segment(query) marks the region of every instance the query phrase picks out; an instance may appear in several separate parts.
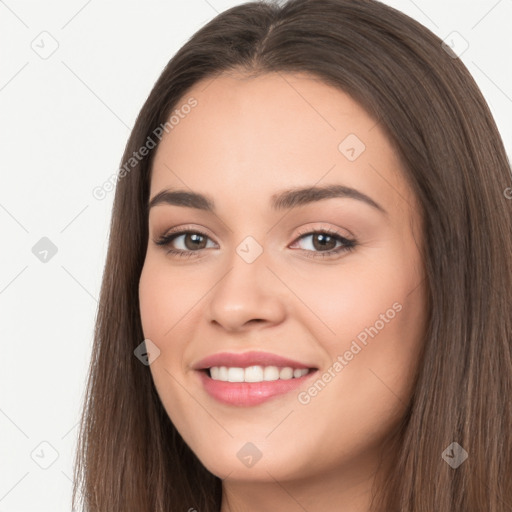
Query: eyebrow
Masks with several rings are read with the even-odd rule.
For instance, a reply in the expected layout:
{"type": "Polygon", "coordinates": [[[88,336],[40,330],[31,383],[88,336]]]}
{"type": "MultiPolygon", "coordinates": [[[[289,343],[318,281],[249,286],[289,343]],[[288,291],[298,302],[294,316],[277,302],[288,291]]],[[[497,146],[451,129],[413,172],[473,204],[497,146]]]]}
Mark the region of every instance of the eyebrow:
{"type": "MultiPolygon", "coordinates": [[[[325,199],[336,198],[348,198],[360,201],[378,210],[385,215],[389,213],[378,203],[370,197],[354,188],[342,185],[327,185],[318,187],[320,186],[290,189],[281,191],[272,195],[270,203],[272,208],[277,211],[287,209],[295,208],[325,199]]],[[[215,205],[214,200],[210,197],[199,193],[182,190],[170,190],[166,189],[161,191],[152,198],[147,206],[148,211],[153,207],[157,205],[163,204],[194,208],[210,212],[215,212],[215,205]]]]}

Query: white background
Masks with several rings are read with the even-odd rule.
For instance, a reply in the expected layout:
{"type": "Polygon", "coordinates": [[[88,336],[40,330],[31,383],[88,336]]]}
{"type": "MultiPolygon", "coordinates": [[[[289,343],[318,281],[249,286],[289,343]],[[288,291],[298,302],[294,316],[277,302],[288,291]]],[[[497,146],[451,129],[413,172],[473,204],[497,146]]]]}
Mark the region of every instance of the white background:
{"type": "MultiPolygon", "coordinates": [[[[223,0],[151,1],[52,0],[44,1],[0,0],[0,134],[1,148],[0,227],[1,231],[0,272],[1,351],[0,356],[0,512],[70,511],[72,469],[78,422],[92,343],[93,329],[106,250],[113,191],[102,200],[95,199],[91,192],[118,170],[124,147],[138,112],[166,63],[194,32],[219,13],[243,2],[223,0]],[[44,264],[32,253],[32,248],[42,237],[48,237],[59,251],[44,264]],[[44,60],[32,47],[49,49],[58,43],[57,51],[44,60]],[[59,456],[46,470],[39,466],[51,464],[53,451],[48,442],[59,456]]],[[[443,39],[456,30],[470,45],[461,58],[478,83],[491,108],[508,151],[512,156],[512,0],[453,1],[395,0],[385,2],[419,21],[443,39]]]]}

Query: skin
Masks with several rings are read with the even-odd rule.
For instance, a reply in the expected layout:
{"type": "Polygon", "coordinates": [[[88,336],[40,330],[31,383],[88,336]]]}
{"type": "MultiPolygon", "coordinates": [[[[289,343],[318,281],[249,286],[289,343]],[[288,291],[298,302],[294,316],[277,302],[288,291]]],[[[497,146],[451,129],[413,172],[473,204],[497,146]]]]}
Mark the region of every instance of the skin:
{"type": "Polygon", "coordinates": [[[150,199],[163,189],[181,188],[209,195],[215,200],[216,214],[187,207],[161,204],[150,209],[148,246],[139,288],[143,334],[158,346],[161,355],[149,366],[157,390],[171,421],[208,470],[223,479],[222,511],[326,511],[360,512],[369,510],[370,491],[386,437],[394,431],[411,396],[426,327],[427,299],[421,250],[421,221],[418,204],[404,177],[400,159],[379,125],[346,93],[306,74],[269,74],[250,78],[232,73],[197,83],[184,98],[195,97],[199,104],[164,136],[155,155],[151,179],[150,199]],[[206,356],[220,352],[244,352],[252,350],[268,351],[318,367],[317,377],[298,389],[253,407],[239,407],[220,403],[205,392],[192,366],[206,356]],[[387,211],[387,215],[354,198],[329,198],[284,211],[271,210],[270,196],[286,188],[328,184],[348,185],[368,195],[387,211]],[[350,348],[353,341],[391,309],[395,313],[379,330],[338,373],[332,364],[350,348]],[[358,242],[354,250],[323,258],[320,253],[341,246],[333,241],[323,250],[310,231],[327,228],[358,242]],[[154,243],[172,228],[200,229],[209,235],[199,245],[188,236],[177,237],[166,249],[154,243]],[[367,148],[352,162],[337,147],[350,134],[355,134],[367,148]],[[247,236],[253,236],[264,252],[249,264],[235,250],[247,236]],[[330,369],[335,376],[305,405],[297,397],[330,369]],[[249,441],[263,453],[261,459],[250,468],[241,463],[236,453],[249,441]],[[197,251],[196,257],[182,258],[167,254],[167,248],[197,251]]]}

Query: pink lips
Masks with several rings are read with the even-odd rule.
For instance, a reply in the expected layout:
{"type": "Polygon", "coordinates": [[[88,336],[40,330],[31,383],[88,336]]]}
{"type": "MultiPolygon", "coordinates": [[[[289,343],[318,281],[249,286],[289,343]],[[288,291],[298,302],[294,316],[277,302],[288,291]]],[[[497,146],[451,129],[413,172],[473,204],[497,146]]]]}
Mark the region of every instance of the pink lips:
{"type": "Polygon", "coordinates": [[[241,353],[231,353],[227,352],[219,353],[213,355],[205,358],[196,363],[193,368],[197,370],[206,369],[215,366],[223,366],[244,368],[255,365],[268,366],[289,367],[301,369],[310,368],[313,366],[305,364],[280,356],[271,353],[255,351],[241,353]]]}
{"type": "Polygon", "coordinates": [[[197,372],[201,383],[207,393],[216,400],[222,403],[237,406],[252,406],[260,404],[276,396],[290,392],[303,384],[317,371],[312,366],[270,353],[252,351],[243,353],[218,353],[203,359],[197,363],[193,367],[197,372]],[[312,369],[309,373],[301,377],[283,380],[256,382],[228,382],[211,379],[207,369],[215,366],[219,366],[246,368],[255,365],[266,366],[289,367],[296,369],[312,369]]]}

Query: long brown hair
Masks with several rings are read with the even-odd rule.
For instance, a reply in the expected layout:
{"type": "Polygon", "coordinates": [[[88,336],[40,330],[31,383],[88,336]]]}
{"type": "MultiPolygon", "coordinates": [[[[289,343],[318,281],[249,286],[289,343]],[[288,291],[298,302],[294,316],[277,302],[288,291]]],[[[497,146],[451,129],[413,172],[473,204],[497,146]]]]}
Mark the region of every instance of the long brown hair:
{"type": "Polygon", "coordinates": [[[88,512],[159,512],[180,511],[219,512],[221,501],[221,480],[206,470],[175,429],[157,395],[149,369],[133,355],[143,339],[137,289],[148,241],[147,199],[154,148],[127,171],[126,162],[147,143],[157,127],[163,126],[196,82],[234,69],[250,76],[271,72],[307,73],[350,94],[381,124],[403,163],[404,172],[419,201],[424,222],[424,255],[429,293],[428,327],[414,392],[390,452],[393,468],[375,501],[377,510],[408,512],[433,511],[504,512],[512,509],[512,225],[511,170],[501,138],[485,99],[464,64],[428,29],[402,13],[375,0],[290,0],[284,3],[249,2],[221,13],[191,37],[168,63],[140,112],[125,149],[115,193],[107,258],[104,272],[75,466],[74,507],[79,493],[88,512]],[[444,460],[442,453],[454,441],[467,451],[468,458],[456,470],[444,460]]]}

